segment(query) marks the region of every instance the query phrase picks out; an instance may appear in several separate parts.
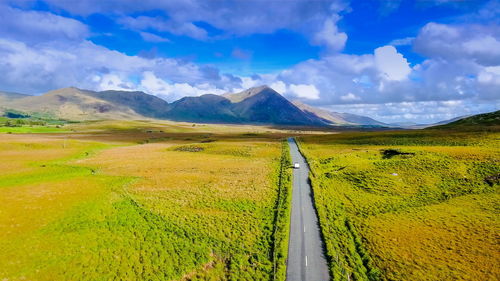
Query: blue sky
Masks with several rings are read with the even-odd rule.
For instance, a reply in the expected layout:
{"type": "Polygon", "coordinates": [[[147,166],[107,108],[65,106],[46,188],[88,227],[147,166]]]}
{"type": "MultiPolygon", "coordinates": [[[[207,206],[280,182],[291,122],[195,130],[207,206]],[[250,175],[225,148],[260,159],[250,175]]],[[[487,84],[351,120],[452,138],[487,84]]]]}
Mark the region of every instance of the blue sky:
{"type": "Polygon", "coordinates": [[[286,97],[331,110],[367,115],[388,122],[407,122],[428,123],[466,114],[497,110],[500,103],[500,1],[399,0],[383,1],[306,0],[253,1],[204,0],[178,1],[90,0],[77,2],[69,0],[3,0],[0,5],[0,71],[7,74],[0,78],[0,90],[39,94],[55,88],[74,86],[94,90],[116,89],[145,91],[171,101],[187,95],[233,92],[266,83],[286,97]]]}

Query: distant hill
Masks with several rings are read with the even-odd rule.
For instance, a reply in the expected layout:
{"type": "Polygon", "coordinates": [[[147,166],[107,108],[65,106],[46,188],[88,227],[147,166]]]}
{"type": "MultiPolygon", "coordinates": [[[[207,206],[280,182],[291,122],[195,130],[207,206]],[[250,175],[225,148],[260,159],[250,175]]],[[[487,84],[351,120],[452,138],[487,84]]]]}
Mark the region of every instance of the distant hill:
{"type": "Polygon", "coordinates": [[[389,125],[385,123],[376,120],[369,117],[363,116],[347,113],[341,113],[329,111],[317,108],[303,103],[297,100],[293,101],[294,106],[295,105],[307,114],[311,116],[315,116],[321,118],[325,122],[334,125],[355,125],[374,126],[389,127],[389,125]]]}
{"type": "Polygon", "coordinates": [[[465,115],[463,116],[459,116],[451,119],[445,120],[432,124],[431,126],[435,126],[448,124],[453,122],[472,116],[470,115],[465,115]]]}
{"type": "Polygon", "coordinates": [[[43,113],[59,118],[74,120],[118,119],[138,119],[151,118],[190,122],[211,123],[256,124],[310,126],[323,126],[336,125],[357,126],[361,125],[374,126],[385,126],[386,124],[379,122],[368,117],[345,113],[330,112],[297,102],[293,103],[269,87],[262,86],[249,89],[239,93],[228,93],[222,96],[209,94],[196,97],[185,97],[171,103],[152,95],[137,91],[106,91],[98,92],[79,89],[71,87],[51,91],[39,96],[31,96],[9,93],[0,93],[0,108],[7,109],[13,109],[28,113],[43,113]]]}
{"type": "Polygon", "coordinates": [[[458,128],[456,129],[465,128],[471,128],[469,129],[480,128],[498,126],[500,126],[500,110],[488,113],[474,115],[469,117],[463,118],[458,120],[444,125],[438,125],[431,128],[444,128],[451,129],[458,128]]]}
{"type": "Polygon", "coordinates": [[[18,93],[8,92],[4,92],[0,91],[0,104],[12,101],[18,99],[26,97],[29,97],[29,95],[22,94],[18,93]]]}
{"type": "Polygon", "coordinates": [[[331,114],[337,118],[343,119],[344,120],[352,124],[368,125],[371,126],[389,127],[389,125],[385,123],[381,122],[369,117],[358,115],[347,113],[341,113],[331,112],[331,114]]]}
{"type": "Polygon", "coordinates": [[[52,115],[55,117],[73,120],[115,119],[140,119],[142,116],[134,111],[130,106],[111,101],[107,101],[95,96],[96,92],[82,90],[75,88],[65,88],[51,91],[39,96],[28,96],[10,101],[2,104],[4,108],[14,109],[29,113],[37,112],[52,115]]]}
{"type": "Polygon", "coordinates": [[[85,90],[86,94],[116,106],[129,108],[136,114],[143,116],[160,119],[166,117],[167,113],[170,109],[170,105],[164,100],[153,95],[151,95],[138,91],[117,91],[112,90],[108,91],[94,92],[85,90]]]}
{"type": "Polygon", "coordinates": [[[471,116],[469,115],[463,115],[465,116],[461,116],[446,120],[445,120],[430,124],[424,124],[412,122],[405,122],[389,123],[388,126],[396,128],[413,129],[422,129],[440,125],[444,125],[464,118],[471,116]]]}

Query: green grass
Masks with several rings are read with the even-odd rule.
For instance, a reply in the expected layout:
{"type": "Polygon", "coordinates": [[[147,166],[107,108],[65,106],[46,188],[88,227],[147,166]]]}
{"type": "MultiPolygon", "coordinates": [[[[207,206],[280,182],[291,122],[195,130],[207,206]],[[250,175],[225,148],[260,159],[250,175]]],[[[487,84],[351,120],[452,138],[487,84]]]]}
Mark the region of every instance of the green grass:
{"type": "Polygon", "coordinates": [[[62,133],[71,132],[63,127],[59,128],[54,126],[23,126],[21,127],[0,127],[0,133],[15,133],[13,134],[22,133],[62,133]]]}
{"type": "Polygon", "coordinates": [[[491,208],[492,204],[499,204],[499,183],[490,184],[484,179],[500,174],[500,140],[498,132],[471,132],[424,130],[415,131],[356,133],[346,133],[328,136],[313,136],[300,138],[301,149],[311,163],[312,173],[311,177],[317,206],[334,280],[347,280],[348,276],[356,280],[469,280],[486,279],[499,273],[496,267],[490,265],[498,262],[498,248],[494,233],[500,232],[500,224],[496,214],[499,209],[491,208]],[[463,209],[457,210],[453,202],[461,202],[463,209]]]}
{"type": "Polygon", "coordinates": [[[63,129],[62,126],[69,123],[75,123],[65,120],[57,119],[50,115],[42,113],[33,113],[29,114],[22,112],[14,110],[5,110],[0,118],[0,133],[59,133],[69,132],[69,129],[63,129]]]}
{"type": "Polygon", "coordinates": [[[273,280],[286,280],[286,275],[288,251],[291,206],[292,192],[292,172],[290,168],[292,164],[288,143],[285,140],[282,145],[282,153],[280,161],[279,169],[276,169],[276,184],[278,188],[278,196],[277,196],[274,219],[272,259],[273,259],[273,280]]]}
{"type": "Polygon", "coordinates": [[[108,132],[104,129],[98,133],[38,135],[8,134],[0,140],[0,157],[5,160],[0,165],[0,232],[0,279],[17,280],[240,280],[285,280],[288,233],[290,175],[288,150],[277,137],[260,134],[249,136],[210,134],[211,142],[201,142],[207,139],[207,133],[169,133],[168,128],[163,128],[168,137],[156,137],[140,128],[108,132]],[[195,152],[174,149],[183,146],[205,148],[195,152]],[[155,141],[145,142],[153,137],[155,141]]]}

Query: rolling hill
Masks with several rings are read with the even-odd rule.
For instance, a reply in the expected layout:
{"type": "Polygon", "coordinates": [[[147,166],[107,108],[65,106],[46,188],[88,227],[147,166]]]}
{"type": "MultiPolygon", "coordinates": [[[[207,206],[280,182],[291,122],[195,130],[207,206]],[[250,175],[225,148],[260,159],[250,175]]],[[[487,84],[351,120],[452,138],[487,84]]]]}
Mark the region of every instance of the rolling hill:
{"type": "Polygon", "coordinates": [[[51,91],[39,96],[29,96],[20,94],[0,93],[0,109],[12,109],[28,113],[43,113],[54,117],[71,120],[124,119],[140,119],[151,118],[190,122],[211,123],[254,124],[279,125],[318,126],[340,125],[347,126],[363,125],[372,126],[383,126],[387,125],[367,117],[344,113],[330,112],[297,102],[291,102],[268,86],[260,86],[238,93],[228,93],[221,96],[210,94],[194,97],[185,97],[171,103],[152,95],[137,91],[106,91],[96,92],[71,87],[51,91]]]}
{"type": "Polygon", "coordinates": [[[78,88],[65,88],[51,91],[39,96],[29,96],[17,98],[7,102],[3,103],[1,107],[5,109],[13,109],[29,113],[41,113],[60,118],[71,120],[115,119],[140,119],[142,116],[134,111],[131,107],[115,102],[105,100],[94,96],[95,92],[77,89],[78,88]]]}
{"type": "Polygon", "coordinates": [[[292,103],[299,108],[305,113],[313,117],[319,117],[325,122],[329,124],[336,125],[356,125],[373,126],[390,127],[390,125],[376,120],[369,117],[347,113],[342,113],[329,111],[314,107],[303,103],[297,100],[292,103]]]}
{"type": "Polygon", "coordinates": [[[455,129],[470,129],[490,127],[496,126],[500,126],[500,110],[498,110],[493,112],[475,115],[463,118],[446,124],[442,125],[433,126],[432,128],[455,129]]]}
{"type": "Polygon", "coordinates": [[[29,97],[29,95],[22,94],[18,93],[8,92],[4,92],[0,91],[0,104],[22,98],[27,97],[29,97]]]}

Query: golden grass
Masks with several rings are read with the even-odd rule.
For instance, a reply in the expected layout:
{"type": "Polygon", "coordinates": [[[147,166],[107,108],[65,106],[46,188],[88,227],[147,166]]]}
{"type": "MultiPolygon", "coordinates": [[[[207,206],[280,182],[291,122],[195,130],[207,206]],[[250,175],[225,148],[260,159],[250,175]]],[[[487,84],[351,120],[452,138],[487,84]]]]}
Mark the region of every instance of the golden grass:
{"type": "Polygon", "coordinates": [[[470,195],[452,199],[444,203],[422,207],[407,213],[388,213],[366,220],[366,226],[361,230],[364,236],[369,238],[366,245],[372,254],[377,257],[375,263],[387,272],[386,279],[393,280],[495,280],[500,274],[498,263],[500,259],[500,249],[499,240],[500,220],[498,216],[498,204],[500,197],[497,193],[485,195],[470,195]]]}
{"type": "Polygon", "coordinates": [[[0,280],[73,280],[77,279],[166,280],[181,279],[185,280],[269,279],[272,273],[271,242],[277,189],[275,184],[280,157],[282,132],[268,135],[242,129],[232,130],[230,134],[223,134],[224,129],[202,134],[189,126],[171,129],[163,123],[102,121],[91,123],[87,129],[82,123],[73,125],[80,130],[69,134],[43,134],[3,135],[0,139],[1,174],[0,181],[0,280]],[[186,145],[202,147],[202,151],[192,152],[175,149],[186,145]]]}
{"type": "Polygon", "coordinates": [[[335,280],[344,280],[348,275],[359,280],[496,280],[499,276],[500,248],[499,244],[500,222],[498,215],[500,196],[498,183],[492,184],[487,182],[485,178],[500,174],[500,140],[498,132],[478,132],[424,131],[407,132],[349,133],[326,136],[310,136],[301,138],[301,148],[307,156],[313,171],[312,180],[318,211],[335,280]],[[409,154],[384,158],[383,150],[394,150],[409,154]]]}

